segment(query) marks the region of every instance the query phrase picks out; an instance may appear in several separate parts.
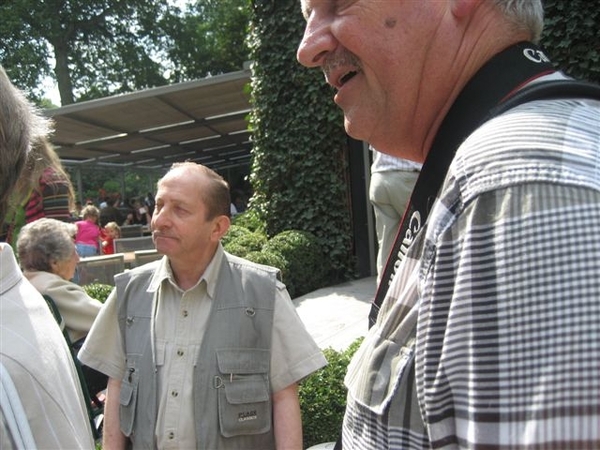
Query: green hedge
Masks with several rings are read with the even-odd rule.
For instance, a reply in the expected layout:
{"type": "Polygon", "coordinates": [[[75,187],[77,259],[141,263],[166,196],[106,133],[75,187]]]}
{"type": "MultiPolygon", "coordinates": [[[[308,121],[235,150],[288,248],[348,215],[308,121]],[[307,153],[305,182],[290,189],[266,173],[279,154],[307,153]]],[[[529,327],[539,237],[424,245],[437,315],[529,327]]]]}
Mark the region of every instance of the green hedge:
{"type": "Polygon", "coordinates": [[[254,209],[250,208],[242,213],[237,215],[232,218],[232,225],[241,226],[248,229],[253,232],[267,235],[266,234],[266,225],[265,221],[261,218],[258,212],[254,209]]]}
{"type": "Polygon", "coordinates": [[[229,229],[227,233],[221,238],[221,242],[223,246],[227,246],[231,242],[241,237],[252,233],[249,229],[243,226],[237,225],[232,224],[229,229]]]}
{"type": "Polygon", "coordinates": [[[322,287],[329,281],[327,277],[330,266],[329,260],[321,250],[320,241],[311,233],[299,230],[286,230],[269,239],[259,232],[253,232],[240,225],[231,225],[229,232],[222,239],[222,243],[225,250],[234,255],[245,258],[256,263],[263,264],[278,268],[281,272],[282,280],[286,285],[291,297],[294,298],[322,287]]]}
{"type": "Polygon", "coordinates": [[[299,386],[299,396],[302,418],[304,447],[308,448],[319,443],[332,442],[338,439],[342,424],[346,401],[347,391],[343,382],[349,362],[364,338],[359,338],[344,351],[340,352],[330,348],[323,351],[328,361],[328,365],[304,379],[299,386]]]}
{"type": "Polygon", "coordinates": [[[113,286],[103,284],[95,283],[91,283],[93,284],[84,285],[83,288],[89,296],[103,303],[105,302],[112,290],[113,286]]]}
{"type": "Polygon", "coordinates": [[[294,298],[305,294],[323,286],[325,282],[325,276],[329,268],[328,261],[325,257],[315,236],[308,232],[297,230],[287,230],[276,235],[265,244],[264,249],[267,252],[278,254],[286,261],[286,270],[287,274],[283,281],[286,285],[291,297],[294,298]]]}
{"type": "Polygon", "coordinates": [[[287,261],[278,253],[274,253],[269,251],[262,250],[260,251],[255,251],[247,253],[245,257],[247,259],[258,264],[261,264],[277,268],[281,271],[281,280],[283,281],[288,278],[289,270],[287,261]]]}
{"type": "Polygon", "coordinates": [[[236,237],[232,239],[224,245],[225,250],[233,254],[243,257],[245,257],[247,253],[255,251],[261,251],[263,247],[267,242],[267,239],[265,235],[259,233],[251,232],[252,233],[243,234],[236,237]],[[244,252],[244,255],[236,253],[236,251],[232,250],[233,245],[237,247],[241,250],[242,248],[244,252]]]}

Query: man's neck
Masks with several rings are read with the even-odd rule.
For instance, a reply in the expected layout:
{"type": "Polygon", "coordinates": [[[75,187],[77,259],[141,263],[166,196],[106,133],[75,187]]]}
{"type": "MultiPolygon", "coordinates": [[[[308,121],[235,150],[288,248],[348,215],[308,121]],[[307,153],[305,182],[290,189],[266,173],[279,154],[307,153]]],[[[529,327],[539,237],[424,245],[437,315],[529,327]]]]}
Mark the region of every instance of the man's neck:
{"type": "Polygon", "coordinates": [[[196,266],[192,268],[188,265],[183,265],[183,267],[171,261],[171,268],[176,283],[178,287],[185,291],[186,291],[196,285],[201,278],[204,273],[206,266],[202,267],[196,266]]]}
{"type": "Polygon", "coordinates": [[[195,286],[205,273],[216,252],[216,248],[211,251],[201,253],[201,255],[195,254],[189,256],[184,259],[169,259],[170,266],[176,283],[178,287],[185,291],[195,286]]]}

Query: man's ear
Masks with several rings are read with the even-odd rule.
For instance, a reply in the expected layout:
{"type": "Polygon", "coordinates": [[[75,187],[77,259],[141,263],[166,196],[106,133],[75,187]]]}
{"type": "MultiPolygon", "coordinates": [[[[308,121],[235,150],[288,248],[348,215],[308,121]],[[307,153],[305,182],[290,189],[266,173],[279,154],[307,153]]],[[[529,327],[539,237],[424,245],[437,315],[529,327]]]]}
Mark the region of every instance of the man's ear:
{"type": "Polygon", "coordinates": [[[460,19],[468,16],[473,13],[473,12],[481,2],[481,0],[452,0],[452,5],[451,9],[452,13],[456,18],[460,19]]]}
{"type": "Polygon", "coordinates": [[[229,229],[231,222],[230,218],[224,215],[220,215],[215,218],[213,222],[213,230],[212,234],[213,240],[218,241],[226,234],[229,229]]]}

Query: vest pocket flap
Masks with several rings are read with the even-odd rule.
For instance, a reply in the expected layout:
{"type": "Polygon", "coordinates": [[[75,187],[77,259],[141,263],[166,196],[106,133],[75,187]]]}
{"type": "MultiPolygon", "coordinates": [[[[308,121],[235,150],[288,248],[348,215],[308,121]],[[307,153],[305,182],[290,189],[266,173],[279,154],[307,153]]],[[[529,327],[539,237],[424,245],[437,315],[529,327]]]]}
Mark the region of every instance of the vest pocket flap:
{"type": "Polygon", "coordinates": [[[225,395],[229,404],[233,405],[260,402],[266,402],[269,398],[269,393],[266,381],[263,376],[243,376],[245,377],[234,378],[233,381],[227,380],[225,381],[224,386],[225,395]]]}
{"type": "Polygon", "coordinates": [[[119,411],[120,421],[120,429],[126,436],[130,436],[133,430],[135,419],[135,413],[137,401],[137,383],[130,383],[126,381],[122,381],[119,398],[120,406],[119,411]]]}
{"type": "Polygon", "coordinates": [[[124,406],[129,406],[133,397],[134,389],[133,385],[129,383],[123,383],[121,384],[120,395],[120,404],[124,406]]]}
{"type": "Polygon", "coordinates": [[[268,383],[262,375],[239,375],[231,380],[223,380],[223,384],[218,393],[219,422],[221,433],[224,437],[228,437],[260,434],[268,432],[271,428],[271,402],[268,390],[268,383]]]}
{"type": "Polygon", "coordinates": [[[270,351],[266,349],[240,348],[234,349],[221,349],[216,351],[219,370],[222,374],[257,374],[261,373],[265,374],[269,372],[270,356],[270,351]]]}

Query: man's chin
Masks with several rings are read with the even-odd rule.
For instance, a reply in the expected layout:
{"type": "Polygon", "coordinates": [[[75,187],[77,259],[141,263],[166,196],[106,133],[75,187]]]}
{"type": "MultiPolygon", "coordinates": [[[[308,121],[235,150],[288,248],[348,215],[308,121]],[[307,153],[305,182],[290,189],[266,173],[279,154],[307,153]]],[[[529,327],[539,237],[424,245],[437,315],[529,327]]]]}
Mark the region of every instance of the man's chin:
{"type": "Polygon", "coordinates": [[[355,118],[349,118],[348,115],[344,114],[344,127],[347,134],[354,139],[361,141],[362,140],[366,141],[367,137],[363,129],[359,126],[357,126],[357,122],[355,118]]]}
{"type": "Polygon", "coordinates": [[[172,238],[164,236],[154,236],[154,244],[157,251],[168,256],[173,247],[176,241],[172,238]]]}

